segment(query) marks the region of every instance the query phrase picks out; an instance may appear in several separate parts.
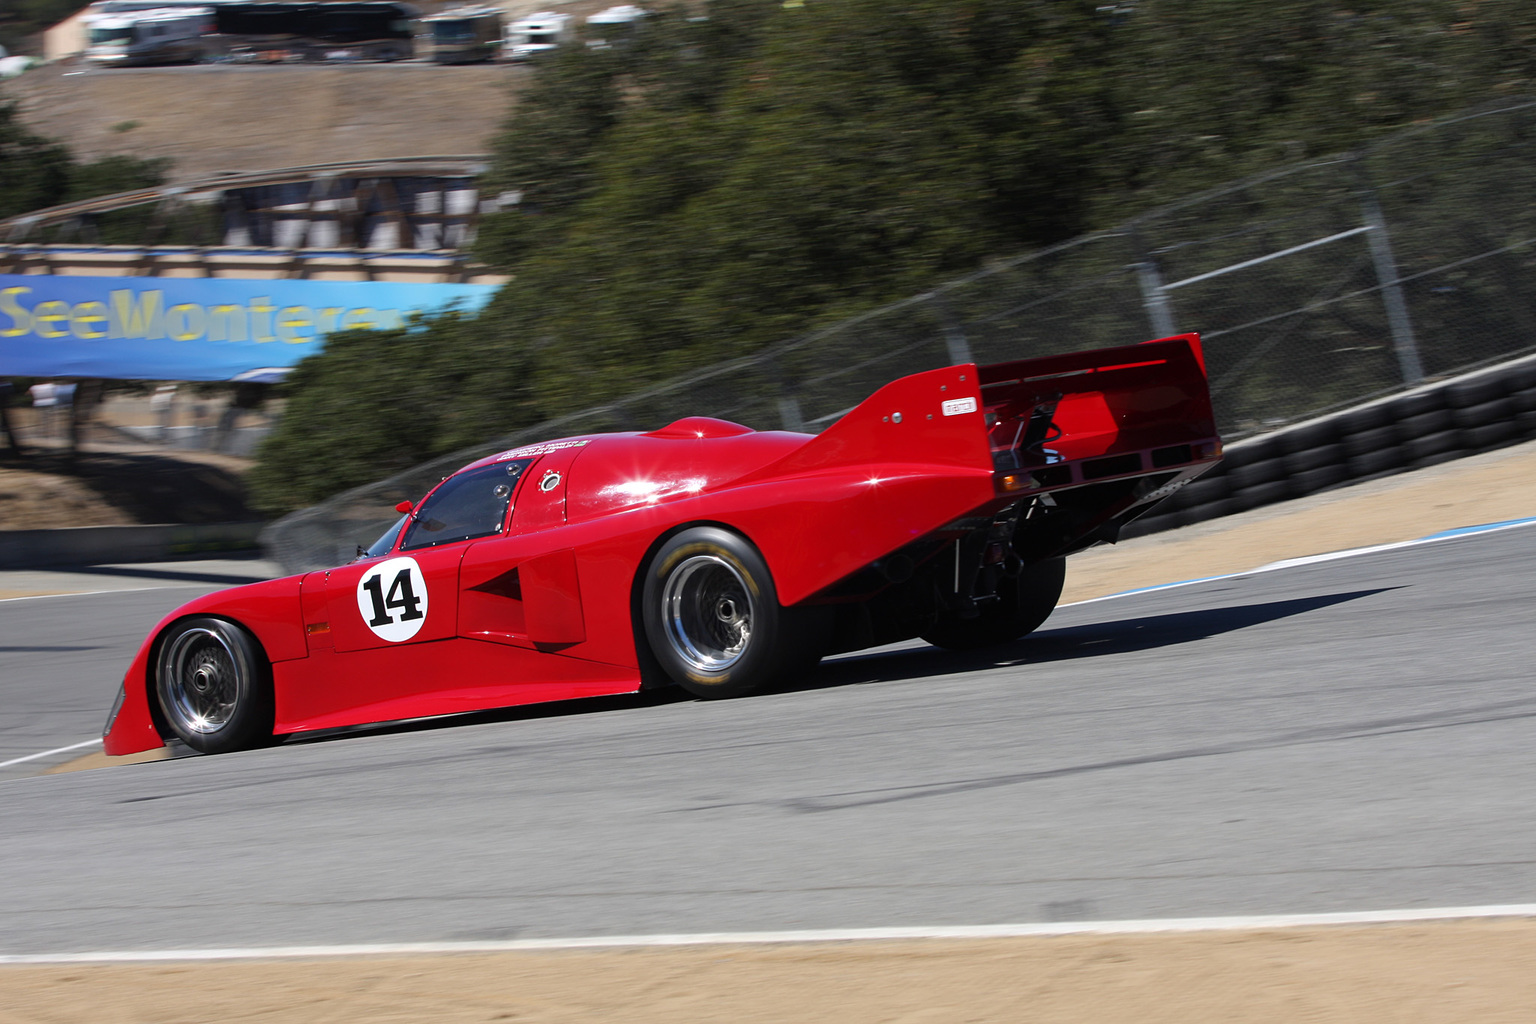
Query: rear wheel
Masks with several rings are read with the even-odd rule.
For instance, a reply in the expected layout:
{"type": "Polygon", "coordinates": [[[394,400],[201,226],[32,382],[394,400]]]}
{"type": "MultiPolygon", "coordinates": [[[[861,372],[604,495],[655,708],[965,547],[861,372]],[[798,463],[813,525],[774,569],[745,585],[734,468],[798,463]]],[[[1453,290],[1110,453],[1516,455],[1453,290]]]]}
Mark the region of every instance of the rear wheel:
{"type": "Polygon", "coordinates": [[[824,649],[820,609],[785,609],[778,602],[771,576],[761,555],[740,535],[715,527],[697,527],[681,532],[664,543],[647,566],[642,593],[642,615],[647,641],[660,666],[675,682],[698,697],[717,698],[740,696],[792,672],[813,665],[824,649]]]}
{"type": "Polygon", "coordinates": [[[1054,610],[1063,588],[1065,569],[1065,558],[1056,558],[1026,566],[1015,579],[1004,579],[998,589],[998,599],[980,604],[977,617],[966,619],[951,615],[941,616],[940,621],[921,635],[923,639],[937,646],[958,650],[976,649],[1008,642],[1024,636],[1038,628],[1054,610]]]}
{"type": "Polygon", "coordinates": [[[254,638],[240,626],[223,619],[202,616],[179,623],[163,639],[156,667],[155,692],[165,723],[187,745],[203,753],[220,753],[262,745],[271,741],[274,715],[270,668],[254,638]]]}

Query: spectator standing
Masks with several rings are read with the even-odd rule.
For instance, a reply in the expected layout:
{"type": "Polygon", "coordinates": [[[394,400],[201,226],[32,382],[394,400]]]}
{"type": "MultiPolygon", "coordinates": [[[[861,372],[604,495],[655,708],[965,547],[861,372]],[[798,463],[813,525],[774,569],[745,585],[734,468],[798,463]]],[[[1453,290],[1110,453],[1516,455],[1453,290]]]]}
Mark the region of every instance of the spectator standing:
{"type": "Polygon", "coordinates": [[[9,415],[9,401],[14,389],[11,381],[0,381],[0,434],[3,434],[10,454],[20,458],[23,454],[9,415]]]}
{"type": "Polygon", "coordinates": [[[168,443],[170,439],[170,430],[173,423],[175,401],[177,386],[173,384],[159,386],[151,398],[150,407],[158,428],[158,438],[161,443],[168,443]]]}
{"type": "Polygon", "coordinates": [[[32,406],[36,411],[36,423],[40,435],[51,437],[56,433],[54,420],[57,404],[57,385],[51,381],[43,381],[32,385],[29,390],[32,406]]]}

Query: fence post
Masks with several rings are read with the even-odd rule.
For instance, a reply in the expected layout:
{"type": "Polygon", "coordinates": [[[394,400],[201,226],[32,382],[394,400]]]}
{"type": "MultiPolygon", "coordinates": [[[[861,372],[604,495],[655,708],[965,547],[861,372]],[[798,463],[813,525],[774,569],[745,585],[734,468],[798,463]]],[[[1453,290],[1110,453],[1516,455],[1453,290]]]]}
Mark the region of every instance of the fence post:
{"type": "Polygon", "coordinates": [[[1361,182],[1360,200],[1363,218],[1369,230],[1367,235],[1403,381],[1411,386],[1423,379],[1424,374],[1387,227],[1375,191],[1368,183],[1361,182]]]}
{"type": "Polygon", "coordinates": [[[937,311],[944,332],[947,355],[950,365],[969,363],[974,361],[967,338],[963,330],[955,320],[941,295],[935,292],[926,296],[937,311]]]}
{"type": "Polygon", "coordinates": [[[1144,305],[1154,336],[1160,338],[1171,337],[1178,334],[1171,308],[1157,264],[1148,256],[1136,265],[1144,305]]]}
{"type": "Polygon", "coordinates": [[[792,432],[805,432],[805,426],[798,399],[792,394],[780,398],[777,403],[781,421],[782,429],[792,432]]]}

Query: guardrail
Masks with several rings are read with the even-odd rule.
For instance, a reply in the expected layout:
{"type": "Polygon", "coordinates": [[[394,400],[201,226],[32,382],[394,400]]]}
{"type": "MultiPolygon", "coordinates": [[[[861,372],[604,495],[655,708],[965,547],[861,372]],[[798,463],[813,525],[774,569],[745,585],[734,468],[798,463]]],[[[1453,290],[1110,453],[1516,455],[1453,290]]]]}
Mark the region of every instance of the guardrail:
{"type": "Polygon", "coordinates": [[[1155,512],[1129,525],[1121,536],[1128,538],[1197,523],[1334,488],[1425,467],[1536,438],[1536,354],[1410,390],[1235,443],[1217,467],[1157,506],[1155,512]]]}
{"type": "Polygon", "coordinates": [[[80,527],[44,530],[0,531],[0,569],[36,568],[157,561],[203,553],[247,552],[255,549],[262,522],[204,524],[168,524],[80,527]]]}

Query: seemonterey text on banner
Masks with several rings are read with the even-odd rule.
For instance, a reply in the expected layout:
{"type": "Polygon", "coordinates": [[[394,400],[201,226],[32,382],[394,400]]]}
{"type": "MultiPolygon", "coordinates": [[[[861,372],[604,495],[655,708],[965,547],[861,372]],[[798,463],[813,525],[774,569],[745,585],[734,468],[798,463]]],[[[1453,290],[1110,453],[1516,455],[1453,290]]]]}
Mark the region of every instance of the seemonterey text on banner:
{"type": "Polygon", "coordinates": [[[0,275],[0,376],[63,377],[169,380],[230,380],[261,369],[289,367],[321,349],[325,336],[343,330],[403,327],[410,316],[454,304],[471,311],[487,302],[496,289],[483,285],[214,278],[89,277],[54,275],[0,275]]]}

